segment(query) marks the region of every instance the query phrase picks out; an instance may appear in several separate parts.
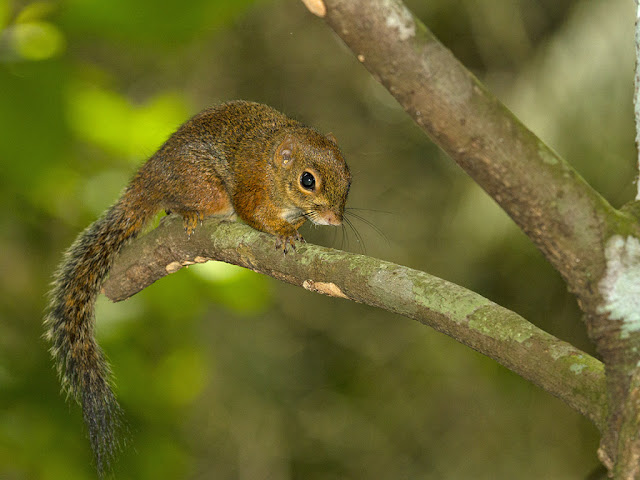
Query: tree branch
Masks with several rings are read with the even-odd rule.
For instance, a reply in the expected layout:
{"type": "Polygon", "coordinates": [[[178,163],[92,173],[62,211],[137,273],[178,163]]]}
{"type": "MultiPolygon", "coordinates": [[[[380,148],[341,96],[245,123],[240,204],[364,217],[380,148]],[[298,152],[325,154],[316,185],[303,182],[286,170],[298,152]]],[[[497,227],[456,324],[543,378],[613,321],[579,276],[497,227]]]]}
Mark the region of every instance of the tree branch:
{"type": "MultiPolygon", "coordinates": [[[[611,303],[604,298],[602,278],[611,275],[612,267],[621,263],[619,259],[605,257],[607,246],[640,238],[640,227],[636,216],[640,208],[637,202],[621,211],[614,209],[565,161],[533,134],[468,71],[399,0],[315,0],[324,4],[326,12],[316,9],[376,79],[385,86],[422,129],[502,207],[529,237],[562,276],[584,312],[589,333],[606,365],[609,412],[608,427],[603,436],[600,454],[602,461],[612,470],[618,453],[628,445],[618,435],[624,422],[631,422],[623,430],[630,433],[640,427],[640,417],[629,415],[627,398],[630,391],[630,380],[640,362],[640,324],[633,315],[616,315],[611,303]]],[[[640,274],[634,275],[621,275],[627,292],[640,290],[640,274]]],[[[628,438],[638,449],[623,458],[640,458],[640,443],[628,438]]]]}
{"type": "Polygon", "coordinates": [[[638,177],[636,181],[637,191],[636,200],[640,200],[640,1],[636,0],[635,41],[636,60],[634,82],[634,107],[635,117],[636,135],[635,140],[638,156],[638,177]]]}
{"type": "Polygon", "coordinates": [[[533,134],[468,71],[399,0],[378,1],[366,0],[325,0],[327,11],[325,19],[377,80],[382,83],[423,130],[486,191],[490,194],[533,241],[564,278],[579,300],[594,304],[593,292],[597,289],[590,279],[598,279],[603,274],[605,262],[602,247],[611,229],[611,224],[621,215],[590,187],[571,166],[533,134]]]}
{"type": "Polygon", "coordinates": [[[561,399],[602,428],[606,420],[606,402],[603,365],[596,359],[534,326],[518,315],[462,287],[413,269],[368,257],[307,244],[299,244],[296,252],[285,256],[274,248],[274,237],[254,230],[243,224],[208,220],[187,240],[181,220],[170,216],[162,225],[124,249],[117,259],[103,290],[111,300],[120,301],[138,292],[156,280],[185,266],[214,259],[238,265],[309,290],[374,306],[415,319],[494,359],[506,367],[561,399]]]}

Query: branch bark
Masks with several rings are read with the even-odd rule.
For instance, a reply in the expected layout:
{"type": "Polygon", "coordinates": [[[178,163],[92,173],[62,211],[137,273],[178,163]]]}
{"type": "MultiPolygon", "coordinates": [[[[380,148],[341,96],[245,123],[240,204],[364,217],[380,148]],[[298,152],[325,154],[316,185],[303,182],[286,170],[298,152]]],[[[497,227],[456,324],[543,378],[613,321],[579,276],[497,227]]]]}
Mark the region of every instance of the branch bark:
{"type": "Polygon", "coordinates": [[[604,433],[599,454],[606,466],[622,478],[640,478],[637,465],[640,454],[640,440],[636,432],[640,432],[640,417],[628,408],[632,388],[631,381],[640,362],[640,323],[635,312],[615,310],[620,304],[635,305],[634,295],[611,295],[609,277],[616,277],[614,284],[623,285],[627,292],[640,292],[640,251],[624,248],[610,256],[605,254],[618,244],[631,245],[640,237],[638,202],[618,211],[587,184],[571,166],[534,135],[467,70],[399,0],[315,0],[324,4],[323,18],[377,80],[384,85],[421,128],[486,191],[492,196],[530,238],[562,276],[584,312],[588,331],[606,365],[609,402],[608,426],[604,433]],[[615,266],[625,265],[623,273],[615,266]]]}
{"type": "Polygon", "coordinates": [[[126,299],[160,278],[185,266],[214,259],[241,266],[312,291],[367,304],[409,317],[448,335],[497,361],[506,367],[561,399],[602,428],[606,425],[606,401],[603,365],[591,356],[539,329],[516,314],[462,287],[413,269],[368,257],[307,244],[300,244],[295,253],[284,256],[274,248],[274,238],[242,224],[209,219],[187,240],[180,219],[170,216],[156,229],[125,248],[118,257],[104,288],[105,294],[114,301],[126,299]]]}
{"type": "Polygon", "coordinates": [[[380,1],[362,0],[326,0],[327,12],[325,19],[377,80],[382,83],[423,130],[484,189],[489,193],[534,242],[565,279],[571,289],[581,301],[591,304],[594,300],[588,292],[598,290],[594,282],[602,276],[605,264],[603,248],[594,251],[594,245],[602,247],[619,213],[588,185],[572,167],[532,133],[463,66],[399,0],[380,1]]]}
{"type": "Polygon", "coordinates": [[[640,200],[640,1],[636,0],[635,41],[636,60],[634,82],[634,109],[635,117],[636,135],[635,140],[638,157],[637,163],[638,167],[637,190],[636,200],[640,200]]]}

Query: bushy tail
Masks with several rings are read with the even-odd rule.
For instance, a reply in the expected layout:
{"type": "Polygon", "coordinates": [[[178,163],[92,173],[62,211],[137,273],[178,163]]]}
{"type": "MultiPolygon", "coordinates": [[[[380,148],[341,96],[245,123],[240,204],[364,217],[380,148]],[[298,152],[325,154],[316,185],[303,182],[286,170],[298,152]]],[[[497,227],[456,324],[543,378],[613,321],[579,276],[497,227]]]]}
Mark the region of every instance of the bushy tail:
{"type": "Polygon", "coordinates": [[[109,366],[94,337],[94,307],[97,296],[117,254],[127,241],[135,237],[155,212],[132,208],[125,193],[122,199],[112,207],[98,220],[82,232],[66,253],[63,261],[56,272],[50,297],[49,311],[45,319],[46,337],[51,343],[51,351],[64,391],[81,405],[97,467],[100,477],[111,469],[113,459],[120,448],[121,410],[111,388],[111,374],[109,366]]]}

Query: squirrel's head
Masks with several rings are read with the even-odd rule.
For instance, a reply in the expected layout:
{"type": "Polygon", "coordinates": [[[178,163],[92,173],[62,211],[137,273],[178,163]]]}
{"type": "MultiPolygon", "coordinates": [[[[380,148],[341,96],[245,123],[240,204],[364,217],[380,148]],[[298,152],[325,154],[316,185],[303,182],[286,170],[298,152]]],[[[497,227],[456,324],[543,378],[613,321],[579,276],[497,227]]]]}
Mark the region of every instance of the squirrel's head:
{"type": "Polygon", "coordinates": [[[323,135],[309,128],[301,128],[286,134],[277,146],[274,157],[274,166],[281,174],[284,180],[281,184],[283,190],[279,192],[285,200],[285,206],[281,215],[283,219],[293,222],[303,216],[316,224],[325,225],[341,225],[346,201],[351,181],[351,174],[333,135],[323,135]]]}

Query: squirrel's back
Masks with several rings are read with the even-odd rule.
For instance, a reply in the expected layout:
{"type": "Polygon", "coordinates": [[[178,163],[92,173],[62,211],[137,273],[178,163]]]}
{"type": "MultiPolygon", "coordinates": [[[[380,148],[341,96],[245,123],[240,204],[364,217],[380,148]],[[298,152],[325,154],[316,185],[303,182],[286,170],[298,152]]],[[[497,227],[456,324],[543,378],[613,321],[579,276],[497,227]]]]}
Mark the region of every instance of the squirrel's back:
{"type": "Polygon", "coordinates": [[[249,145],[255,145],[267,147],[273,144],[275,134],[287,129],[301,127],[301,124],[269,106],[260,103],[236,100],[211,107],[200,112],[183,124],[165,143],[159,150],[155,156],[169,156],[177,150],[184,152],[196,152],[204,154],[213,161],[227,163],[229,159],[234,157],[239,148],[245,148],[249,145]]]}

